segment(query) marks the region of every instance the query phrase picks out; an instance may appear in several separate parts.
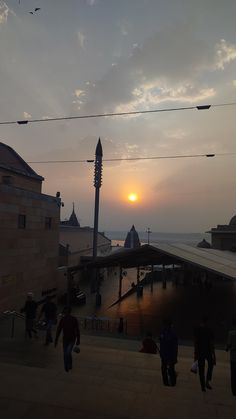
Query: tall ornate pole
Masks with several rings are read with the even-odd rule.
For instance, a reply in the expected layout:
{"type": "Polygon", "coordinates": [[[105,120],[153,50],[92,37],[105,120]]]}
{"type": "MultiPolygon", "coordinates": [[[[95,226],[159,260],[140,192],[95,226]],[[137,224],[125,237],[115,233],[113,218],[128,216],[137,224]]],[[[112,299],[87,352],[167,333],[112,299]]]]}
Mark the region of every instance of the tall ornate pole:
{"type": "Polygon", "coordinates": [[[102,162],[103,152],[101,143],[100,138],[99,138],[96,149],[95,156],[95,167],[94,178],[95,196],[95,200],[94,221],[93,242],[93,259],[95,259],[97,255],[97,244],[98,228],[99,206],[99,197],[100,189],[102,182],[102,162]]]}
{"type": "Polygon", "coordinates": [[[150,243],[150,234],[152,233],[149,227],[147,228],[148,242],[148,246],[150,243]]]}

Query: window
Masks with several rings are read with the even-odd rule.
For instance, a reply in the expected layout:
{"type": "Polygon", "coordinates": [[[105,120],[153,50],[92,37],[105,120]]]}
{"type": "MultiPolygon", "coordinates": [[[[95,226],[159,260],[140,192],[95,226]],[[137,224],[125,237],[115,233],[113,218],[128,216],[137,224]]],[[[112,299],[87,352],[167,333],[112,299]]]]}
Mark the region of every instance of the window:
{"type": "Polygon", "coordinates": [[[23,229],[27,228],[26,227],[26,215],[19,214],[18,217],[18,228],[23,229]]]}
{"type": "Polygon", "coordinates": [[[47,230],[51,229],[52,225],[52,218],[50,217],[45,217],[45,229],[47,229],[47,230]]]}

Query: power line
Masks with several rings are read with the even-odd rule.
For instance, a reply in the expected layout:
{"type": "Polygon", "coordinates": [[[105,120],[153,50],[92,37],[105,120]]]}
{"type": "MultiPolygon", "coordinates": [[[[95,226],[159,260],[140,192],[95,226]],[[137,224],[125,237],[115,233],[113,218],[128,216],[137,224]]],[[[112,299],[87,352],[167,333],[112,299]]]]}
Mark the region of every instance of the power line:
{"type": "Polygon", "coordinates": [[[71,120],[82,119],[86,119],[106,117],[121,116],[132,115],[145,114],[165,112],[181,111],[188,110],[194,110],[192,109],[201,110],[207,110],[211,108],[215,107],[236,106],[236,101],[231,103],[211,104],[205,105],[201,105],[185,107],[173,108],[165,108],[149,110],[144,110],[125,112],[116,112],[96,114],[89,114],[74,116],[68,116],[58,117],[46,118],[30,119],[26,120],[4,121],[0,122],[0,125],[12,125],[14,124],[25,125],[29,123],[50,122],[55,121],[71,120]]]}
{"type": "MultiPolygon", "coordinates": [[[[141,157],[121,158],[117,158],[103,159],[103,162],[128,161],[148,160],[167,159],[191,158],[196,158],[205,157],[209,158],[213,157],[226,156],[236,155],[236,152],[231,152],[229,153],[219,153],[199,154],[181,155],[159,156],[141,157]]],[[[36,161],[29,161],[26,163],[31,164],[37,164],[66,163],[93,163],[95,159],[86,159],[82,160],[58,160],[36,161]]]]}

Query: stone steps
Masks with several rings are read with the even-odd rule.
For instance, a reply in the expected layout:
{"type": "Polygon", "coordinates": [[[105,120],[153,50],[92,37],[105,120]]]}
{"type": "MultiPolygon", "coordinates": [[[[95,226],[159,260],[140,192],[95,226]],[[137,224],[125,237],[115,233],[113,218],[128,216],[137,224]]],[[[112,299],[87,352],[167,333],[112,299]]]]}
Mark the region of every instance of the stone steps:
{"type": "Polygon", "coordinates": [[[62,350],[60,343],[56,349],[52,347],[46,348],[42,345],[42,341],[0,341],[0,368],[1,372],[0,393],[0,416],[5,419],[43,419],[53,419],[56,414],[58,419],[71,417],[103,419],[122,418],[153,418],[164,419],[179,418],[183,419],[208,418],[229,418],[234,417],[236,401],[231,395],[229,385],[229,368],[227,356],[224,352],[218,351],[217,356],[218,361],[215,369],[213,382],[214,390],[204,393],[200,391],[199,378],[189,371],[192,363],[192,348],[180,347],[179,361],[177,365],[178,379],[176,388],[162,386],[159,356],[139,353],[140,342],[116,339],[81,336],[81,353],[73,355],[74,362],[73,371],[69,373],[64,372],[62,361],[62,350]]]}

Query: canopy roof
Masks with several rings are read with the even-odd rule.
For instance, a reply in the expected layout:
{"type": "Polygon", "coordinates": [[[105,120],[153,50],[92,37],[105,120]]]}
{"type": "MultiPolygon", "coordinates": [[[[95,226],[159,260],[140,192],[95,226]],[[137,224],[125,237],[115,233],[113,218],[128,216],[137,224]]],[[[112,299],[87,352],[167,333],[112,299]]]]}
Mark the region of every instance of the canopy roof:
{"type": "Polygon", "coordinates": [[[165,265],[186,263],[195,267],[212,272],[223,277],[236,280],[236,254],[232,252],[213,249],[198,248],[183,244],[175,244],[160,243],[152,245],[144,245],[135,249],[126,249],[122,248],[110,254],[109,256],[96,258],[95,262],[83,259],[88,268],[93,267],[99,268],[113,266],[121,266],[124,268],[128,268],[153,264],[158,265],[164,264],[165,265]]]}

